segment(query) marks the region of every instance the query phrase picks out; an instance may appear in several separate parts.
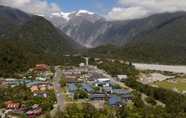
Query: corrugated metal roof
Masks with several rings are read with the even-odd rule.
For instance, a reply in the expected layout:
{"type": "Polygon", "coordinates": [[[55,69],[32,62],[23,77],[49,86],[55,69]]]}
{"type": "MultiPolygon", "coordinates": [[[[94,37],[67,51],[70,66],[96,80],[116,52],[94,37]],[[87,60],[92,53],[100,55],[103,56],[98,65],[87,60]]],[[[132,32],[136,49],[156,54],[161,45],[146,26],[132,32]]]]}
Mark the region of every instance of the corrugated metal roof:
{"type": "Polygon", "coordinates": [[[71,91],[75,91],[79,89],[74,85],[76,84],[70,83],[69,82],[68,86],[70,90],[71,91]]]}
{"type": "Polygon", "coordinates": [[[117,84],[111,81],[107,82],[99,82],[97,81],[92,84],[97,85],[95,84],[100,85],[106,85],[107,84],[111,85],[115,85],[117,84]]]}
{"type": "Polygon", "coordinates": [[[112,87],[110,86],[105,86],[102,88],[106,91],[112,91],[112,87]]]}
{"type": "Polygon", "coordinates": [[[130,92],[124,89],[113,89],[112,91],[117,94],[128,94],[126,93],[130,92]]]}
{"type": "Polygon", "coordinates": [[[81,84],[84,89],[86,89],[86,91],[90,92],[95,90],[87,84],[85,83],[83,83],[81,84]]]}
{"type": "Polygon", "coordinates": [[[91,94],[90,93],[89,98],[104,98],[105,96],[105,94],[91,94]]]}
{"type": "Polygon", "coordinates": [[[109,99],[109,105],[121,105],[123,102],[123,104],[127,104],[126,100],[121,98],[120,96],[111,96],[109,99]]]}
{"type": "Polygon", "coordinates": [[[122,98],[127,98],[135,96],[132,94],[126,94],[122,95],[124,97],[122,98]]]}

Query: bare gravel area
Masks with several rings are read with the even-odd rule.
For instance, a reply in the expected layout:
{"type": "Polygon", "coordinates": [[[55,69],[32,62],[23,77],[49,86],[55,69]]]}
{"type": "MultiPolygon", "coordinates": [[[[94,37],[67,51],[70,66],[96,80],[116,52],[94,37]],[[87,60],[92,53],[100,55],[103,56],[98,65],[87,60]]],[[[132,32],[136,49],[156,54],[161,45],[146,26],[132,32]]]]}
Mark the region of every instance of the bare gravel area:
{"type": "Polygon", "coordinates": [[[153,70],[168,71],[178,73],[186,73],[186,66],[181,66],[167,65],[163,65],[149,64],[137,63],[133,63],[134,66],[139,69],[146,69],[153,70]]]}

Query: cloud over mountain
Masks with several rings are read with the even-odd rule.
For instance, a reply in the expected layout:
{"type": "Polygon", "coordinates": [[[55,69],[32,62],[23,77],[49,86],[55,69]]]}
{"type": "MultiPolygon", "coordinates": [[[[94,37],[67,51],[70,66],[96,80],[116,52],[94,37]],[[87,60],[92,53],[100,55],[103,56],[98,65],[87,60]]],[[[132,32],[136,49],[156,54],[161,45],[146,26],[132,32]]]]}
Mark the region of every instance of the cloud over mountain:
{"type": "Polygon", "coordinates": [[[186,11],[186,0],[118,0],[118,4],[122,6],[120,7],[116,7],[114,8],[105,16],[107,20],[127,20],[132,19],[143,18],[156,13],[171,12],[182,11],[186,11]]]}
{"type": "Polygon", "coordinates": [[[35,14],[49,14],[55,12],[60,12],[61,10],[59,6],[55,3],[49,3],[45,0],[44,1],[42,0],[0,0],[0,4],[2,5],[9,6],[16,8],[17,8],[24,11],[28,13],[35,14]]]}

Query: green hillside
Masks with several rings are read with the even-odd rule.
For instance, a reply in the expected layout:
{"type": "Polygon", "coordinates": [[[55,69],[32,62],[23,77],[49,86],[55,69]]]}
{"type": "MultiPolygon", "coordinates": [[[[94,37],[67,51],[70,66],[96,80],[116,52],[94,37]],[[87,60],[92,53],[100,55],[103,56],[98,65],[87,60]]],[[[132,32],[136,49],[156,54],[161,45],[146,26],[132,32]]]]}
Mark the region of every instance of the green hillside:
{"type": "Polygon", "coordinates": [[[124,47],[117,47],[112,45],[102,46],[98,47],[94,49],[90,49],[85,55],[87,56],[101,58],[120,59],[122,60],[134,62],[148,63],[167,64],[178,64],[182,65],[186,64],[186,47],[184,46],[173,45],[167,44],[146,43],[137,43],[135,44],[130,46],[124,47]]]}
{"type": "Polygon", "coordinates": [[[100,46],[94,49],[91,49],[85,54],[91,56],[108,58],[121,59],[128,61],[147,63],[169,64],[186,64],[186,17],[184,16],[180,16],[165,21],[150,30],[146,31],[145,31],[139,35],[125,46],[121,47],[118,47],[111,45],[104,46],[100,46]]]}
{"type": "Polygon", "coordinates": [[[141,42],[155,43],[166,44],[184,46],[186,46],[186,17],[180,16],[166,21],[156,27],[150,31],[145,33],[144,34],[139,36],[134,40],[129,44],[131,44],[141,42]]]}
{"type": "Polygon", "coordinates": [[[9,38],[22,42],[23,42],[26,44],[32,44],[30,45],[35,47],[28,47],[29,51],[36,53],[38,53],[36,49],[33,48],[38,47],[39,47],[47,53],[58,54],[71,54],[75,53],[75,51],[67,42],[63,37],[55,28],[50,22],[46,20],[42,17],[38,16],[34,16],[28,20],[17,29],[9,38]]]}
{"type": "Polygon", "coordinates": [[[131,42],[131,41],[136,40],[141,36],[143,36],[145,35],[159,26],[164,26],[166,22],[167,23],[174,19],[178,19],[177,18],[186,16],[186,12],[183,12],[179,11],[181,12],[169,13],[155,14],[146,18],[140,19],[131,20],[125,21],[118,21],[108,22],[109,26],[109,27],[105,33],[101,35],[97,36],[99,37],[95,39],[93,44],[99,42],[99,44],[110,44],[118,46],[124,46],[131,42]]]}

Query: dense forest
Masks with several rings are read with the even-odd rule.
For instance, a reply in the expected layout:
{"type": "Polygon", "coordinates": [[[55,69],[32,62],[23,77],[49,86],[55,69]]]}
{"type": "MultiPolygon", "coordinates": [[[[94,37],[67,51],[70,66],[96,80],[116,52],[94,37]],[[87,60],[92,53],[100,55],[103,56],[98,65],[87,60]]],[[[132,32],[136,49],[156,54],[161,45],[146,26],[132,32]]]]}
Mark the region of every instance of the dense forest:
{"type": "Polygon", "coordinates": [[[85,59],[80,56],[68,56],[57,54],[50,54],[44,53],[44,51],[35,47],[31,47],[35,45],[25,45],[25,43],[22,43],[18,41],[5,39],[1,39],[0,42],[0,68],[0,76],[7,77],[15,77],[16,73],[24,72],[25,71],[29,69],[27,68],[34,67],[35,67],[35,64],[38,63],[45,63],[51,66],[56,65],[66,65],[70,64],[73,65],[78,63],[85,62],[85,59]],[[30,52],[28,48],[33,48],[38,52],[36,53],[30,52]]]}
{"type": "Polygon", "coordinates": [[[131,45],[124,47],[119,47],[111,45],[101,46],[98,47],[94,49],[90,49],[87,53],[84,54],[87,56],[101,58],[119,59],[122,60],[134,62],[148,63],[165,64],[177,64],[182,65],[186,64],[186,46],[182,46],[167,44],[149,43],[147,43],[143,42],[131,45]]]}

